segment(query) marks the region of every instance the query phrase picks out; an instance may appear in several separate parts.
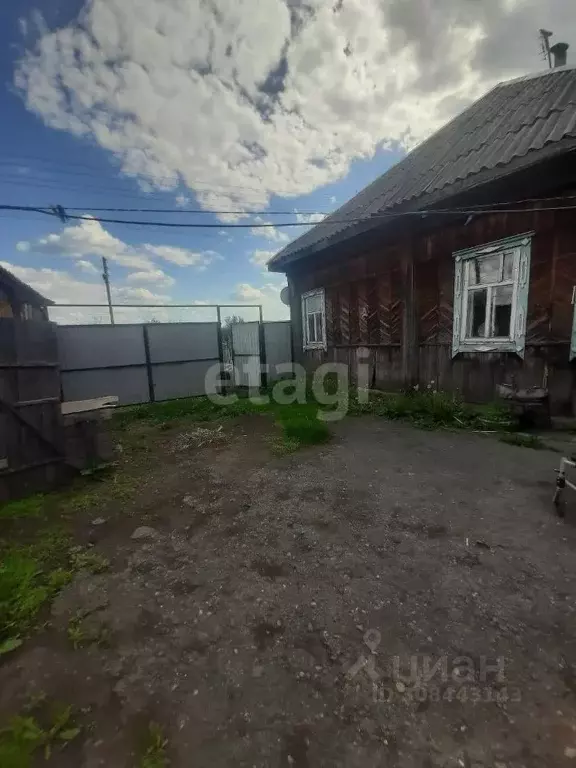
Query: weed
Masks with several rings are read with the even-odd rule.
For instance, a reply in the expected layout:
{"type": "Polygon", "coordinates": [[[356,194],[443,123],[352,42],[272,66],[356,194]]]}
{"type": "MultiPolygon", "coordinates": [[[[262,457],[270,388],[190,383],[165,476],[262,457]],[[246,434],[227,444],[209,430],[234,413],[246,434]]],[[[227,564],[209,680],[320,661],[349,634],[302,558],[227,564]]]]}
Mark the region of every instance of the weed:
{"type": "Polygon", "coordinates": [[[44,758],[48,760],[55,748],[63,748],[80,734],[81,729],[73,721],[71,707],[64,707],[60,705],[54,705],[45,715],[42,722],[28,710],[25,714],[17,715],[10,720],[7,726],[0,730],[0,765],[4,768],[31,768],[34,756],[39,750],[43,750],[44,758]]]}
{"type": "Polygon", "coordinates": [[[167,429],[173,424],[185,419],[202,422],[235,418],[247,414],[272,414],[282,430],[283,438],[281,442],[275,441],[274,450],[281,453],[290,452],[301,446],[322,443],[329,439],[330,433],[325,423],[317,418],[320,407],[314,400],[311,394],[308,395],[308,402],[304,404],[280,405],[270,401],[269,394],[265,392],[261,399],[240,397],[233,403],[226,405],[215,403],[206,397],[189,398],[127,408],[115,412],[114,417],[115,424],[122,429],[138,422],[147,422],[155,425],[162,429],[167,429]]]}
{"type": "Polygon", "coordinates": [[[504,429],[511,426],[511,417],[508,410],[496,404],[484,406],[475,406],[465,403],[455,394],[430,390],[422,391],[412,390],[404,393],[391,393],[373,394],[367,403],[359,403],[357,397],[351,399],[351,413],[355,415],[369,413],[394,420],[407,420],[422,428],[431,429],[446,428],[479,430],[504,429]]]}
{"type": "Polygon", "coordinates": [[[121,472],[115,472],[106,476],[94,477],[81,481],[66,493],[61,495],[61,505],[66,513],[76,513],[88,510],[112,501],[127,502],[132,497],[137,487],[137,479],[121,472]]]}
{"type": "Polygon", "coordinates": [[[110,566],[108,560],[100,554],[77,547],[70,549],[70,540],[57,529],[46,529],[39,532],[34,543],[27,545],[9,545],[0,551],[0,657],[14,650],[22,644],[22,639],[33,627],[42,608],[55,597],[58,592],[72,580],[75,571],[84,569],[94,573],[100,573],[110,566]]]}
{"type": "Polygon", "coordinates": [[[50,591],[39,567],[39,562],[33,557],[25,553],[14,550],[3,557],[0,567],[0,640],[5,653],[19,646],[20,635],[28,629],[41,607],[49,597],[50,591]]]}
{"type": "Polygon", "coordinates": [[[183,419],[188,419],[196,421],[212,421],[224,417],[233,418],[248,413],[258,412],[261,408],[246,398],[239,398],[236,402],[226,405],[213,402],[207,397],[193,397],[173,400],[166,402],[142,405],[120,409],[114,412],[113,422],[119,429],[126,429],[129,425],[139,422],[146,422],[158,425],[166,424],[183,419]]]}
{"type": "Polygon", "coordinates": [[[37,494],[30,497],[9,502],[0,506],[0,520],[12,520],[24,518],[34,518],[42,516],[45,498],[43,494],[37,494]]]}
{"type": "Polygon", "coordinates": [[[109,568],[110,564],[109,560],[102,555],[90,550],[86,550],[81,547],[73,547],[70,551],[71,564],[75,570],[85,570],[96,575],[104,572],[109,568]]]}
{"type": "Polygon", "coordinates": [[[144,742],[143,749],[138,768],[168,768],[169,763],[167,758],[166,749],[168,742],[160,725],[153,722],[149,724],[144,742]]]}
{"type": "Polygon", "coordinates": [[[539,436],[520,433],[507,433],[499,436],[499,441],[512,445],[530,448],[537,450],[541,450],[546,449],[546,445],[539,436]]]}
{"type": "Polygon", "coordinates": [[[110,638],[110,630],[106,627],[89,628],[85,623],[86,615],[84,612],[80,611],[74,617],[69,620],[67,631],[68,638],[75,650],[85,646],[92,645],[105,646],[109,644],[110,638]]]}
{"type": "Polygon", "coordinates": [[[84,617],[82,613],[79,613],[71,619],[69,621],[67,629],[67,634],[68,638],[75,650],[88,643],[88,638],[83,626],[83,621],[84,617]]]}
{"type": "Polygon", "coordinates": [[[269,443],[272,453],[276,456],[281,457],[296,452],[302,446],[297,440],[284,437],[271,439],[269,443]]]}

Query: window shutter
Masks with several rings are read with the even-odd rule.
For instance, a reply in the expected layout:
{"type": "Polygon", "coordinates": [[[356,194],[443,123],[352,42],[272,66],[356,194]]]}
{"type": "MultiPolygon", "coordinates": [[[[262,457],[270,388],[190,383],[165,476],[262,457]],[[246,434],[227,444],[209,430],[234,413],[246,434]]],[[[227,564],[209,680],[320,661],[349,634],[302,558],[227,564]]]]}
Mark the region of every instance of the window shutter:
{"type": "Polygon", "coordinates": [[[458,354],[459,350],[461,334],[461,326],[462,294],[463,284],[463,274],[464,262],[461,257],[456,257],[455,266],[454,288],[453,307],[453,330],[452,357],[458,354]]]}
{"type": "Polygon", "coordinates": [[[518,355],[523,358],[525,351],[526,326],[527,316],[529,287],[531,244],[530,238],[526,238],[521,243],[519,248],[518,271],[518,279],[516,301],[516,325],[514,337],[515,339],[515,350],[518,355]]]}

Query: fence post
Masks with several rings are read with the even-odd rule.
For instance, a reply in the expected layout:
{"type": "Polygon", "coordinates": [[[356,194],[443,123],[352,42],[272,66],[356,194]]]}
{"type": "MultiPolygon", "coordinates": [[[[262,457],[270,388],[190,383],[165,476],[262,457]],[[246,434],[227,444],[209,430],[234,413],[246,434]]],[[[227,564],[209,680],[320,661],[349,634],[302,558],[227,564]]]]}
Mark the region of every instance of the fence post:
{"type": "Polygon", "coordinates": [[[150,346],[148,328],[148,324],[142,324],[145,354],[146,366],[149,394],[149,399],[151,403],[155,403],[155,395],[153,374],[150,351],[150,346]]]}
{"type": "Polygon", "coordinates": [[[220,367],[220,394],[225,395],[226,393],[226,387],[224,381],[224,356],[223,341],[221,319],[221,308],[219,304],[217,307],[217,338],[220,367]]]}
{"type": "Polygon", "coordinates": [[[268,384],[268,376],[266,370],[266,354],[265,337],[262,306],[261,304],[259,307],[259,347],[260,369],[260,387],[266,388],[268,384]]]}

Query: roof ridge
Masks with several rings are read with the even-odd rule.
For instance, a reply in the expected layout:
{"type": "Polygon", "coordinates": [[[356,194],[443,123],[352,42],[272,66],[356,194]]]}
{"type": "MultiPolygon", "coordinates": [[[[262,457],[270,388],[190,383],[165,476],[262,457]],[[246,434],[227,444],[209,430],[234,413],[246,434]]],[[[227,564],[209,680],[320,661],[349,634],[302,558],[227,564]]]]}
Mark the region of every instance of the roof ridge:
{"type": "Polygon", "coordinates": [[[555,67],[540,71],[519,76],[510,80],[500,82],[493,88],[498,88],[517,83],[525,82],[547,76],[548,75],[558,74],[569,71],[576,70],[576,63],[559,67],[555,67]]]}

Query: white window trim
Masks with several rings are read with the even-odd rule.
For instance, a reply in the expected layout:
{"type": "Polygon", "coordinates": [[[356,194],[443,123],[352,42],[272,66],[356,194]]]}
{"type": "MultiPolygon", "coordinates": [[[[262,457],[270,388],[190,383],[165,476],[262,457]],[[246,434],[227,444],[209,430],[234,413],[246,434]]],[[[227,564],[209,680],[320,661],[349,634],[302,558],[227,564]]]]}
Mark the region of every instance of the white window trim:
{"type": "Polygon", "coordinates": [[[322,288],[310,291],[301,295],[301,311],[302,329],[303,349],[305,350],[320,349],[327,350],[326,325],[325,292],[322,288]],[[323,340],[319,342],[308,342],[308,324],[306,310],[306,299],[314,296],[321,296],[321,308],[322,328],[323,340]]]}
{"type": "Polygon", "coordinates": [[[523,358],[525,345],[526,317],[530,270],[531,240],[534,232],[524,234],[492,242],[475,247],[455,252],[454,304],[452,357],[461,352],[482,352],[505,351],[515,352],[523,358]],[[513,284],[513,290],[510,332],[509,337],[487,338],[469,338],[465,336],[467,324],[468,299],[467,272],[466,265],[470,259],[494,254],[505,250],[511,250],[515,252],[513,279],[495,284],[488,284],[481,286],[489,289],[498,284],[513,284]]]}

